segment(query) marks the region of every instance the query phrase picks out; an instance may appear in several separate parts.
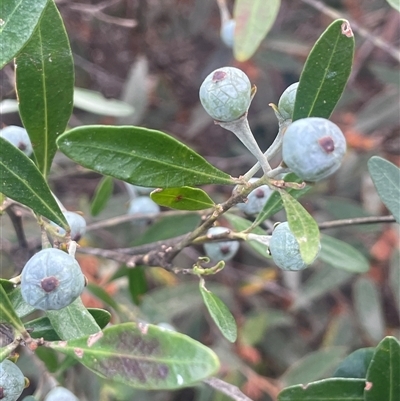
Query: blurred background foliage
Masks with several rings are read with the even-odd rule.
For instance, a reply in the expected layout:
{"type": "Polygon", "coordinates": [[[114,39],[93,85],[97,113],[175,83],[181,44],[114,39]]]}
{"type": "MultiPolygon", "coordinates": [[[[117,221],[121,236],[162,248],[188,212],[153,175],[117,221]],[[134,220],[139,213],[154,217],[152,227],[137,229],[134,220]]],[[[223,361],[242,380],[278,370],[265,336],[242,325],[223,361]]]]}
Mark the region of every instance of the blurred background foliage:
{"type": "MultiPolygon", "coordinates": [[[[202,81],[213,69],[228,65],[243,69],[258,89],[249,112],[250,125],[261,148],[266,149],[273,141],[278,125],[269,103],[276,103],[286,87],[298,80],[306,57],[318,37],[332,21],[331,12],[350,20],[355,34],[356,48],[353,70],[345,92],[331,119],[341,127],[349,144],[343,165],[333,177],[316,185],[301,201],[318,222],[388,214],[376,193],[367,169],[367,159],[377,154],[400,166],[399,113],[400,84],[399,67],[400,16],[385,0],[349,0],[303,1],[283,0],[274,25],[254,56],[246,62],[235,61],[231,50],[221,42],[219,9],[215,0],[57,0],[57,4],[64,20],[73,50],[76,72],[75,107],[69,127],[90,124],[133,124],[161,130],[174,136],[194,149],[214,165],[234,176],[243,175],[256,161],[231,133],[214,124],[200,105],[197,92],[202,81]],[[376,46],[377,37],[384,45],[376,46]]],[[[223,271],[209,279],[207,287],[222,298],[235,316],[239,329],[239,339],[233,346],[223,338],[205,311],[196,278],[173,274],[157,268],[128,269],[116,262],[91,255],[79,254],[78,259],[91,284],[82,296],[86,306],[106,308],[112,312],[114,322],[142,319],[152,323],[165,325],[199,340],[217,351],[223,365],[219,377],[238,386],[253,400],[274,400],[281,387],[329,377],[346,355],[357,348],[374,346],[386,335],[400,336],[400,274],[399,225],[388,223],[330,228],[323,231],[352,245],[368,259],[369,272],[361,275],[333,268],[320,259],[312,267],[301,273],[278,271],[271,260],[245,244],[223,271]]],[[[102,192],[111,195],[102,211],[93,217],[91,203],[102,177],[74,164],[63,155],[57,154],[49,178],[50,186],[68,209],[82,211],[89,225],[87,234],[80,242],[82,252],[86,246],[109,249],[137,246],[183,234],[198,226],[201,214],[165,210],[154,219],[137,221],[126,215],[130,196],[123,183],[116,181],[102,192]]],[[[229,399],[203,385],[174,392],[145,392],[102,381],[80,366],[69,369],[65,366],[57,371],[57,378],[84,400],[171,400],[220,401],[229,399]]],[[[21,248],[11,220],[3,214],[1,242],[2,278],[18,274],[33,249],[40,245],[40,230],[27,211],[21,211],[29,249],[21,248]]],[[[15,98],[13,65],[8,65],[0,73],[1,97],[11,109],[15,98]]],[[[175,261],[177,266],[188,267],[204,252],[200,246],[184,250],[175,261]]],[[[25,394],[30,393],[39,380],[36,367],[24,362],[27,357],[23,354],[19,362],[32,384],[25,394]]],[[[209,185],[206,189],[216,203],[230,197],[231,188],[209,185]]],[[[41,350],[42,358],[51,371],[56,370],[59,357],[48,350],[41,350]]],[[[1,125],[21,124],[17,112],[1,114],[1,125]]],[[[271,222],[284,220],[286,216],[280,211],[271,222]]]]}

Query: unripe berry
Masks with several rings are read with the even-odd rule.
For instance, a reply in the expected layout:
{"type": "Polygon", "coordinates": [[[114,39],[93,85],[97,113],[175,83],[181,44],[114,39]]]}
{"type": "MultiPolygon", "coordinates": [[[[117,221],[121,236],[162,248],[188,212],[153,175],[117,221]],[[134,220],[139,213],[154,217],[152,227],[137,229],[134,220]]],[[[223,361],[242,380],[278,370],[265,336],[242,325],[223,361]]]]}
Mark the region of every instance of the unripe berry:
{"type": "MultiPolygon", "coordinates": [[[[85,234],[86,230],[86,222],[84,218],[79,214],[74,212],[67,211],[63,212],[63,213],[67,221],[71,231],[70,232],[71,240],[75,241],[79,241],[80,238],[85,234]]],[[[54,223],[51,223],[56,226],[60,235],[64,235],[66,233],[64,229],[54,223]]]]}
{"type": "Polygon", "coordinates": [[[79,401],[79,400],[72,392],[67,389],[63,387],[55,387],[47,394],[44,400],[45,401],[79,401]]]}
{"type": "Polygon", "coordinates": [[[27,132],[24,128],[16,126],[11,125],[0,130],[0,136],[8,141],[23,152],[28,156],[32,155],[33,150],[31,142],[29,136],[27,132]]]}
{"type": "Polygon", "coordinates": [[[221,39],[226,46],[230,48],[233,48],[234,42],[234,35],[236,24],[235,20],[233,19],[229,19],[223,23],[221,27],[220,34],[221,39]]]}
{"type": "Polygon", "coordinates": [[[21,281],[21,293],[24,300],[30,305],[37,309],[46,310],[56,310],[64,308],[73,302],[83,291],[85,284],[85,279],[80,267],[76,259],[61,250],[53,248],[48,248],[42,250],[33,256],[26,264],[22,272],[21,281]]]}
{"type": "MultiPolygon", "coordinates": [[[[222,260],[227,261],[233,258],[237,252],[239,248],[239,241],[222,241],[220,242],[212,242],[204,244],[204,249],[207,256],[213,261],[218,261],[222,260]]],[[[228,228],[219,226],[215,227],[211,227],[207,232],[207,235],[216,235],[224,233],[229,232],[228,228]]]]}
{"type": "Polygon", "coordinates": [[[128,212],[129,215],[144,214],[156,214],[160,212],[160,206],[151,199],[150,197],[146,196],[140,196],[136,198],[135,198],[130,201],[128,212]]]}
{"type": "Polygon", "coordinates": [[[294,108],[297,91],[298,86],[300,82],[298,82],[291,84],[282,94],[278,103],[278,108],[279,112],[281,115],[285,120],[290,119],[292,119],[294,108]]]}
{"type": "Polygon", "coordinates": [[[277,266],[283,270],[299,271],[304,269],[309,266],[303,261],[301,256],[299,246],[297,241],[290,229],[287,221],[276,226],[272,234],[269,245],[269,249],[272,257],[277,266]]]}
{"type": "Polygon", "coordinates": [[[251,84],[249,79],[245,73],[239,69],[232,67],[223,67],[214,71],[206,77],[201,86],[199,94],[201,103],[209,115],[215,120],[224,122],[228,122],[236,120],[245,114],[249,107],[251,102],[251,84]]]}
{"type": "MultiPolygon", "coordinates": [[[[238,203],[237,207],[247,215],[251,216],[256,215],[262,210],[268,199],[273,192],[268,185],[263,185],[253,190],[247,197],[247,201],[244,203],[238,203]]],[[[257,178],[251,178],[248,183],[253,183],[259,179],[257,178]]]]}
{"type": "Polygon", "coordinates": [[[21,394],[25,386],[25,379],[23,374],[17,365],[5,358],[0,364],[0,401],[16,401],[21,394]]]}
{"type": "Polygon", "coordinates": [[[315,117],[311,117],[298,120],[290,124],[284,135],[282,145],[282,157],[285,164],[297,175],[303,180],[312,182],[320,180],[327,177],[333,173],[339,168],[346,151],[346,141],[342,132],[338,126],[327,119],[315,117]]]}

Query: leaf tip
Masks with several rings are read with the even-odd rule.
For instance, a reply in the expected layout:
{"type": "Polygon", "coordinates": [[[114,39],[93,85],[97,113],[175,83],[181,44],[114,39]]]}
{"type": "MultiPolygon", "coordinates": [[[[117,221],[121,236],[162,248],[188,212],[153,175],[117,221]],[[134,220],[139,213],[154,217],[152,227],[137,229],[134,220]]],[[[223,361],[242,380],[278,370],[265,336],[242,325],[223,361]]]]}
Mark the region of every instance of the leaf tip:
{"type": "Polygon", "coordinates": [[[341,25],[341,33],[347,37],[350,38],[354,36],[352,29],[349,22],[350,21],[344,20],[342,24],[341,25]]]}

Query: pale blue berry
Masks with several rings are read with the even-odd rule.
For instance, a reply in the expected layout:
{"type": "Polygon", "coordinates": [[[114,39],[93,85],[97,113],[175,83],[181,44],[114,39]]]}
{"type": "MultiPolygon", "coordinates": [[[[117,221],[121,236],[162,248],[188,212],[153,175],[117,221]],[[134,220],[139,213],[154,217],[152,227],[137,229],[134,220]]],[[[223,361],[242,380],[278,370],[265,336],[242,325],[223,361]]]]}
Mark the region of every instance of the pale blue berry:
{"type": "MultiPolygon", "coordinates": [[[[273,192],[268,185],[263,185],[253,190],[247,197],[247,201],[244,203],[238,203],[237,207],[247,215],[252,216],[257,215],[263,208],[269,198],[273,192]]],[[[253,183],[259,179],[257,178],[253,178],[249,180],[249,183],[253,183]]]]}
{"type": "Polygon", "coordinates": [[[30,305],[37,309],[46,310],[56,310],[64,308],[73,302],[83,291],[85,284],[85,279],[80,267],[76,259],[61,250],[53,248],[48,248],[42,250],[34,255],[26,264],[22,271],[21,282],[21,293],[24,300],[30,305]]]}
{"type": "Polygon", "coordinates": [[[128,213],[129,215],[150,214],[156,214],[160,212],[160,206],[151,199],[150,197],[146,196],[140,196],[131,200],[129,206],[128,213]]]}
{"type": "Polygon", "coordinates": [[[249,79],[245,73],[239,69],[232,67],[223,67],[214,71],[207,76],[201,85],[199,94],[201,103],[209,115],[215,120],[224,122],[235,121],[246,113],[251,103],[251,84],[249,79]]]}
{"type": "Polygon", "coordinates": [[[284,135],[282,145],[282,157],[285,164],[298,176],[305,181],[315,182],[327,177],[332,174],[339,168],[346,151],[346,141],[342,132],[338,126],[327,119],[315,117],[310,117],[295,121],[289,125],[284,135]]]}
{"type": "MultiPolygon", "coordinates": [[[[204,243],[204,249],[207,256],[213,261],[218,261],[222,260],[227,261],[233,258],[236,254],[239,248],[239,241],[221,241],[219,242],[215,241],[215,242],[204,243]]],[[[215,227],[211,227],[207,232],[207,236],[211,236],[225,233],[230,232],[228,228],[219,226],[215,227]]]]}
{"type": "Polygon", "coordinates": [[[234,42],[234,34],[236,26],[236,23],[234,19],[229,19],[222,24],[220,32],[220,36],[222,41],[227,47],[232,48],[233,48],[234,42]]]}
{"type": "Polygon", "coordinates": [[[47,394],[44,400],[45,401],[79,401],[79,400],[72,392],[67,389],[63,387],[55,387],[47,394]]]}
{"type": "Polygon", "coordinates": [[[291,84],[282,94],[278,103],[278,108],[279,112],[281,115],[285,120],[290,119],[292,119],[294,108],[296,98],[297,90],[299,83],[300,82],[298,82],[291,84]]]}
{"type": "Polygon", "coordinates": [[[12,144],[23,152],[28,156],[32,155],[33,150],[31,142],[29,136],[27,132],[24,128],[17,126],[10,125],[0,130],[0,136],[12,144]]]}
{"type": "Polygon", "coordinates": [[[0,401],[16,401],[21,394],[25,386],[25,379],[23,374],[17,365],[9,360],[5,358],[0,364],[0,401]]]}
{"type": "MultiPolygon", "coordinates": [[[[71,240],[75,241],[79,241],[80,238],[85,234],[86,230],[86,222],[84,218],[79,214],[74,212],[67,211],[63,212],[63,213],[67,221],[71,231],[70,232],[71,240]]],[[[66,231],[62,228],[54,223],[51,224],[57,226],[58,233],[61,235],[65,235],[66,231]]]]}
{"type": "Polygon", "coordinates": [[[287,221],[276,226],[272,234],[269,245],[269,249],[272,257],[277,266],[283,270],[299,271],[304,269],[309,266],[303,261],[301,256],[299,246],[297,241],[290,229],[287,221]]]}

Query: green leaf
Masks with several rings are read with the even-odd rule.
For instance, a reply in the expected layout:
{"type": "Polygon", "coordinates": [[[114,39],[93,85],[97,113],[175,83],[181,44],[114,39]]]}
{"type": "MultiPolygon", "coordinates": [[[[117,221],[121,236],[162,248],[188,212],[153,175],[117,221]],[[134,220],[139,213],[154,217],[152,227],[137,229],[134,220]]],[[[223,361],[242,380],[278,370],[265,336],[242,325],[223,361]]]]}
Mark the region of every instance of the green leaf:
{"type": "Polygon", "coordinates": [[[293,234],[296,238],[299,245],[301,257],[306,264],[311,264],[314,260],[318,253],[320,248],[320,235],[318,226],[316,222],[313,218],[300,203],[284,190],[279,190],[285,208],[290,229],[293,234]]]}
{"type": "Polygon", "coordinates": [[[119,127],[111,126],[85,126],[76,128],[63,134],[56,140],[60,150],[77,163],[103,174],[108,175],[135,185],[166,188],[207,184],[235,184],[229,175],[215,168],[190,148],[163,132],[137,127],[123,126],[119,127]]]}
{"type": "Polygon", "coordinates": [[[355,378],[366,378],[367,374],[367,371],[376,348],[371,347],[359,349],[353,352],[344,359],[337,368],[332,377],[355,378]]]}
{"type": "Polygon", "coordinates": [[[126,323],[106,328],[102,333],[62,343],[52,343],[48,345],[64,354],[75,358],[86,367],[102,377],[137,388],[157,390],[164,389],[173,389],[191,385],[214,374],[219,368],[218,358],[212,350],[187,336],[147,324],[126,323]]]}
{"type": "Polygon", "coordinates": [[[134,111],[133,107],[126,103],[120,100],[114,99],[108,99],[104,97],[101,93],[86,89],[74,87],[74,106],[80,109],[87,111],[91,113],[98,114],[104,116],[124,117],[125,116],[131,115],[134,111]]]}
{"type": "Polygon", "coordinates": [[[46,176],[50,169],[53,158],[57,149],[56,144],[56,139],[65,129],[72,112],[73,102],[74,67],[69,41],[60,15],[53,1],[49,1],[37,29],[16,60],[16,86],[18,95],[20,116],[29,135],[33,146],[36,162],[40,171],[46,176]]]}
{"type": "Polygon", "coordinates": [[[229,310],[222,300],[206,288],[205,285],[204,279],[200,278],[200,283],[199,288],[205,304],[213,320],[216,324],[219,329],[226,339],[232,343],[236,341],[237,337],[237,326],[234,318],[229,310]]]}
{"type": "Polygon", "coordinates": [[[385,329],[384,317],[383,316],[382,301],[377,288],[373,281],[366,277],[359,277],[354,285],[353,295],[355,312],[359,322],[363,330],[374,343],[378,343],[383,338],[385,329]]]}
{"type": "Polygon", "coordinates": [[[248,60],[256,51],[262,41],[267,35],[274,23],[280,7],[280,0],[270,0],[267,2],[264,0],[236,0],[233,13],[236,24],[234,38],[234,55],[237,60],[242,62],[248,60]]]}
{"type": "Polygon", "coordinates": [[[353,379],[331,378],[303,385],[297,385],[284,389],[278,396],[278,401],[356,401],[364,401],[363,392],[365,384],[365,380],[359,379],[353,379]]]}
{"type": "Polygon", "coordinates": [[[84,306],[79,296],[75,301],[65,308],[58,310],[50,310],[46,311],[46,316],[48,317],[51,324],[58,336],[63,340],[69,340],[82,337],[88,335],[97,333],[101,330],[100,328],[92,316],[84,306]]]}
{"type": "Polygon", "coordinates": [[[318,39],[311,51],[307,59],[300,77],[299,85],[297,91],[295,105],[293,115],[293,121],[303,118],[310,117],[318,117],[329,118],[343,92],[351,71],[353,61],[354,49],[354,37],[348,21],[343,19],[338,19],[333,22],[318,39]]]}
{"type": "Polygon", "coordinates": [[[280,378],[285,386],[289,386],[297,384],[308,383],[330,375],[335,367],[340,363],[346,352],[346,347],[331,347],[318,350],[310,353],[290,366],[288,370],[280,378]]]}
{"type": "Polygon", "coordinates": [[[110,322],[111,318],[111,314],[106,310],[98,308],[87,308],[88,311],[94,319],[100,328],[102,329],[110,322]]]}
{"type": "Polygon", "coordinates": [[[318,257],[333,267],[355,273],[366,273],[369,269],[369,262],[363,254],[353,247],[345,242],[323,234],[321,236],[321,250],[318,257]]]}
{"type": "Polygon", "coordinates": [[[6,293],[2,285],[0,285],[0,300],[1,298],[0,307],[0,323],[8,323],[15,328],[18,332],[22,333],[26,333],[25,327],[20,319],[16,313],[6,293]]]}
{"type": "Polygon", "coordinates": [[[101,180],[97,186],[91,205],[91,212],[92,216],[97,216],[105,207],[113,191],[113,181],[112,177],[105,176],[101,180]]]}
{"type": "Polygon", "coordinates": [[[400,169],[392,163],[378,156],[372,156],[368,162],[368,169],[381,200],[390,211],[398,223],[400,223],[400,169]]]}
{"type": "Polygon", "coordinates": [[[179,210],[200,210],[207,209],[214,206],[215,204],[205,191],[201,190],[201,189],[184,186],[185,187],[175,188],[157,189],[151,193],[150,198],[159,205],[179,210]]]}
{"type": "Polygon", "coordinates": [[[39,21],[43,11],[46,6],[48,0],[22,0],[18,1],[12,0],[2,0],[0,11],[0,69],[17,55],[32,35],[39,21]]]}
{"type": "Polygon", "coordinates": [[[35,212],[45,217],[59,225],[67,229],[68,225],[44,178],[33,162],[26,155],[3,138],[0,138],[0,175],[2,179],[0,181],[0,192],[13,199],[29,207],[35,212]]]}
{"type": "Polygon", "coordinates": [[[23,298],[21,293],[20,286],[18,286],[12,291],[8,294],[9,299],[14,309],[16,314],[21,318],[22,318],[30,314],[36,310],[35,308],[25,302],[23,298]]]}
{"type": "Polygon", "coordinates": [[[142,296],[146,293],[148,288],[146,276],[145,272],[145,268],[142,266],[137,266],[134,268],[127,268],[128,288],[133,302],[138,306],[141,302],[142,296]]]}
{"type": "Polygon", "coordinates": [[[388,401],[396,401],[400,399],[400,343],[395,337],[385,337],[376,348],[375,353],[369,366],[366,379],[367,383],[364,392],[364,400],[367,401],[383,400],[388,401]]]}
{"type": "Polygon", "coordinates": [[[101,287],[95,284],[91,283],[89,283],[86,288],[86,289],[98,298],[107,305],[111,306],[115,311],[119,311],[120,309],[119,304],[101,287]]]}
{"type": "Polygon", "coordinates": [[[400,11],[400,0],[387,0],[387,1],[390,5],[392,7],[398,11],[399,13],[400,11]]]}
{"type": "MultiPolygon", "coordinates": [[[[45,364],[47,370],[51,373],[55,373],[58,369],[60,366],[60,362],[58,356],[60,355],[54,350],[49,348],[41,347],[37,347],[35,351],[35,355],[41,359],[45,364]]],[[[36,401],[36,399],[33,399],[33,401],[36,401]]],[[[22,400],[25,401],[25,398],[22,400]]]]}
{"type": "MultiPolygon", "coordinates": [[[[255,226],[258,225],[279,211],[283,208],[283,201],[278,191],[274,191],[268,199],[262,210],[258,215],[253,225],[255,226]]],[[[303,189],[299,189],[287,188],[286,192],[290,194],[293,198],[298,199],[310,190],[312,186],[306,185],[303,189]]],[[[284,182],[293,182],[300,183],[303,181],[293,173],[288,173],[284,178],[284,182]]]]}

